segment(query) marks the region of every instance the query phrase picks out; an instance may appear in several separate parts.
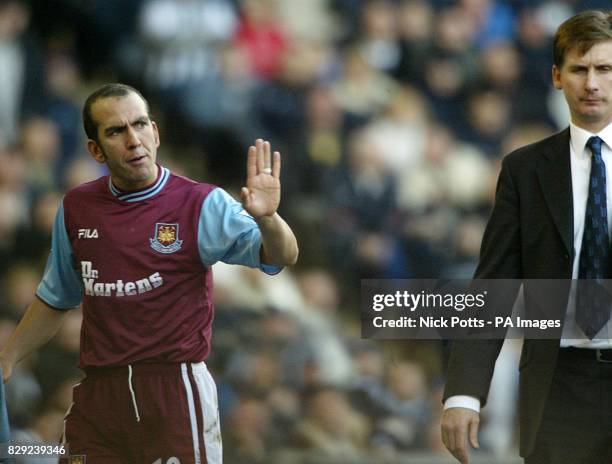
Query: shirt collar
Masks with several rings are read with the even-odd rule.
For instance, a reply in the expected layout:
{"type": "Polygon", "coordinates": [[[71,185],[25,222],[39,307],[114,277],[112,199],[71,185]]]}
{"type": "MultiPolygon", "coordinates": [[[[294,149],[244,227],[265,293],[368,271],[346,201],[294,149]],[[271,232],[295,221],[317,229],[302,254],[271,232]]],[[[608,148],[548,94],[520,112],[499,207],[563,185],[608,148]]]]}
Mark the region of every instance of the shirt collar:
{"type": "Polygon", "coordinates": [[[161,191],[169,179],[170,171],[166,168],[158,165],[159,167],[159,172],[158,177],[154,184],[142,190],[137,191],[123,192],[113,185],[110,175],[108,181],[109,189],[114,196],[121,201],[130,202],[138,202],[152,197],[161,191]]]}
{"type": "Polygon", "coordinates": [[[572,147],[577,157],[588,157],[591,153],[587,153],[586,145],[590,137],[595,135],[600,137],[610,150],[612,150],[612,122],[599,132],[595,134],[579,127],[572,122],[570,122],[570,135],[572,147]]]}

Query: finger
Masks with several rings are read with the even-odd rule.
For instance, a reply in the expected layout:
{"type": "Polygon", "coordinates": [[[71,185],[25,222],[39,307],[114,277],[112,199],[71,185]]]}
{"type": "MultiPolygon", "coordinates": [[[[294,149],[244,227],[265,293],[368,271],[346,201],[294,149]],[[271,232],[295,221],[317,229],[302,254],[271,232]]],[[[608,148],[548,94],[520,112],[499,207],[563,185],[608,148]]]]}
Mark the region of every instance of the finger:
{"type": "Polygon", "coordinates": [[[467,449],[467,439],[468,441],[467,427],[463,427],[459,428],[455,433],[455,447],[457,450],[461,450],[466,451],[467,449]]]}
{"type": "Polygon", "coordinates": [[[443,424],[441,428],[442,434],[442,438],[443,442],[448,450],[452,453],[454,448],[454,441],[452,437],[452,431],[448,429],[448,427],[443,424]]]}
{"type": "Polygon", "coordinates": [[[444,444],[446,448],[450,451],[452,450],[451,434],[451,430],[448,424],[447,411],[444,411],[443,416],[441,422],[441,437],[444,444]]]}
{"type": "Polygon", "coordinates": [[[451,449],[450,441],[448,435],[448,434],[444,428],[442,428],[441,434],[443,443],[447,449],[447,450],[451,451],[452,447],[451,449]]]}
{"type": "MultiPolygon", "coordinates": [[[[263,148],[264,146],[264,168],[269,170],[272,166],[271,153],[271,147],[269,142],[268,141],[264,141],[263,148]]],[[[270,174],[271,170],[267,172],[270,174]]]]}
{"type": "Polygon", "coordinates": [[[461,464],[469,464],[469,455],[466,449],[464,448],[462,449],[458,449],[453,455],[458,459],[461,464]]]}
{"type": "Polygon", "coordinates": [[[248,150],[247,159],[247,178],[255,177],[257,174],[256,147],[250,146],[248,150]]]}
{"type": "Polygon", "coordinates": [[[276,178],[280,178],[281,164],[281,157],[280,152],[276,151],[275,150],[273,157],[272,171],[272,175],[276,178]]]}
{"type": "Polygon", "coordinates": [[[473,447],[477,449],[479,448],[478,435],[479,421],[477,420],[472,420],[469,424],[469,436],[470,442],[473,447]]]}
{"type": "Polygon", "coordinates": [[[467,426],[461,426],[455,430],[451,434],[451,441],[453,445],[451,449],[452,454],[463,464],[467,463],[469,459],[468,457],[467,442],[467,426]]]}
{"type": "Polygon", "coordinates": [[[453,444],[447,448],[453,456],[462,464],[469,464],[469,455],[465,447],[461,447],[459,441],[455,438],[451,432],[448,437],[448,441],[453,444]]]}
{"type": "Polygon", "coordinates": [[[263,147],[263,140],[261,139],[257,139],[256,142],[256,152],[257,172],[258,174],[262,173],[265,166],[264,164],[263,147]]]}

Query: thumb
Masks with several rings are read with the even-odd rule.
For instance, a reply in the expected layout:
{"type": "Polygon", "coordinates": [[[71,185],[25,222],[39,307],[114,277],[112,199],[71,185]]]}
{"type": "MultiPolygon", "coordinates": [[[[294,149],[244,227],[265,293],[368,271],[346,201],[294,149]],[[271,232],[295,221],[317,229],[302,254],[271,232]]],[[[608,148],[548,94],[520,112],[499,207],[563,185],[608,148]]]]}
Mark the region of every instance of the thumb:
{"type": "Polygon", "coordinates": [[[477,449],[479,448],[478,436],[479,422],[477,419],[475,420],[470,421],[469,426],[469,440],[472,446],[477,449]]]}
{"type": "Polygon", "coordinates": [[[242,203],[245,207],[249,205],[250,201],[249,191],[248,188],[244,187],[242,187],[240,193],[242,203]]]}

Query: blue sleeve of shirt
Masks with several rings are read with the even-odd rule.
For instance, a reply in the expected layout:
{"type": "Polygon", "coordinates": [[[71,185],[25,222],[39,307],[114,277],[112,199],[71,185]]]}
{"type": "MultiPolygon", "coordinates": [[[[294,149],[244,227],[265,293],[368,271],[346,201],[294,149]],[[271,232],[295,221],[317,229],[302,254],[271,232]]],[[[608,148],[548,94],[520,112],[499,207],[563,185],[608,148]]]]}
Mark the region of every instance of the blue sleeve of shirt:
{"type": "Polygon", "coordinates": [[[243,209],[242,205],[221,188],[215,188],[204,200],[201,211],[198,228],[198,246],[201,259],[205,265],[210,266],[219,260],[228,264],[239,264],[254,268],[258,268],[268,274],[277,274],[282,268],[261,263],[260,259],[261,237],[259,227],[253,218],[243,209]]]}
{"type": "Polygon", "coordinates": [[[53,228],[52,241],[52,247],[42,279],[37,289],[36,294],[40,299],[55,309],[71,309],[79,305],[82,300],[82,283],[79,275],[75,267],[74,253],[65,228],[63,202],[57,212],[53,228]]]}

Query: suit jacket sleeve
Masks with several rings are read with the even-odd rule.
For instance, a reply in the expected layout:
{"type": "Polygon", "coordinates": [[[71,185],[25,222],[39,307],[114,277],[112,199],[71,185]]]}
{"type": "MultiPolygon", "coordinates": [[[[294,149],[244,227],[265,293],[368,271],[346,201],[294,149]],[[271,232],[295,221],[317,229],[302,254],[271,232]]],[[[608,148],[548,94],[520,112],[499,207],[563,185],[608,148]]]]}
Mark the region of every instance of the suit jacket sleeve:
{"type": "MultiPolygon", "coordinates": [[[[521,275],[520,208],[520,199],[511,166],[512,156],[508,156],[503,161],[497,185],[494,207],[486,228],[481,246],[480,259],[475,275],[476,279],[519,279],[521,275]]],[[[453,395],[468,395],[478,398],[483,406],[486,402],[496,360],[504,340],[456,340],[452,347],[447,376],[447,381],[442,401],[453,395]]],[[[512,305],[516,297],[516,292],[508,303],[512,305]]]]}

